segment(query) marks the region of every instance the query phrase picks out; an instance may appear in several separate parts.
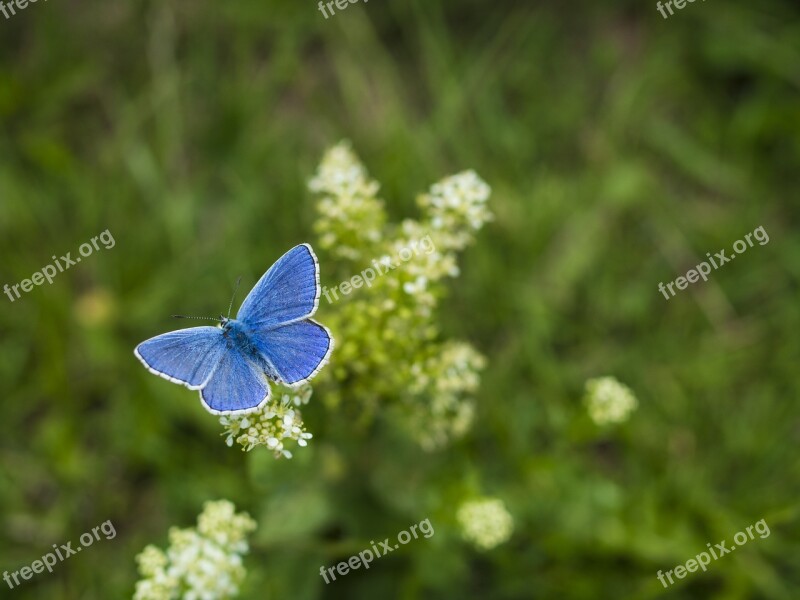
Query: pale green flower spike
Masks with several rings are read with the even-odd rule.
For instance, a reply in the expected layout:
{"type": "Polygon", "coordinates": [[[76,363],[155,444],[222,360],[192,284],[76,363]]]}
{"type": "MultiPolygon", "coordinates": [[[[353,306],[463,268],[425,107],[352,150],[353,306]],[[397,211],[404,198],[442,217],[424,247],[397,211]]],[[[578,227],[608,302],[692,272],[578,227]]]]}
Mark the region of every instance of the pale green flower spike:
{"type": "Polygon", "coordinates": [[[457,254],[474,240],[475,233],[493,216],[486,205],[492,190],[474,171],[467,171],[442,179],[417,199],[423,217],[394,224],[388,223],[383,201],[378,198],[379,188],[346,141],[326,151],[316,174],[309,182],[309,190],[322,196],[317,205],[318,217],[313,227],[320,237],[320,246],[339,262],[323,260],[323,292],[320,309],[338,344],[330,365],[317,379],[324,388],[324,403],[334,411],[343,403],[358,403],[358,425],[365,426],[377,415],[394,421],[425,449],[432,450],[465,433],[470,428],[474,411],[473,395],[480,384],[479,372],[486,364],[482,356],[467,343],[441,340],[433,312],[445,292],[444,279],[458,276],[457,254]],[[360,274],[366,279],[365,269],[373,275],[368,284],[342,288],[341,284],[360,274]]]}
{"type": "Polygon", "coordinates": [[[147,546],[136,558],[142,578],[136,585],[134,600],[225,600],[237,597],[246,572],[242,564],[242,556],[248,552],[247,534],[256,529],[256,523],[245,513],[236,514],[234,505],[228,501],[205,502],[204,511],[199,515],[196,529],[184,529],[172,528],[169,533],[170,545],[166,552],[154,546],[147,546]]]}
{"type": "Polygon", "coordinates": [[[478,550],[490,550],[507,541],[513,533],[513,519],[501,499],[485,497],[464,502],[457,511],[456,517],[461,527],[463,537],[474,545],[478,550]]]}
{"type": "Polygon", "coordinates": [[[441,347],[440,354],[431,357],[421,364],[412,365],[411,372],[416,378],[411,385],[412,399],[421,396],[431,398],[428,404],[415,401],[410,403],[410,422],[414,436],[423,448],[430,450],[443,446],[452,437],[460,437],[468,431],[472,423],[474,412],[474,403],[469,396],[477,390],[480,380],[478,373],[485,365],[485,359],[468,344],[456,342],[447,342],[441,347]]]}
{"type": "Polygon", "coordinates": [[[629,388],[611,376],[587,380],[585,385],[586,393],[584,400],[589,415],[596,424],[601,426],[619,423],[626,421],[631,413],[636,409],[638,404],[637,400],[629,388]]]}
{"type": "Polygon", "coordinates": [[[292,453],[284,446],[289,442],[293,442],[300,446],[306,446],[308,440],[312,438],[312,434],[306,431],[300,416],[299,407],[308,403],[312,393],[311,385],[305,384],[297,389],[291,389],[280,386],[273,386],[273,398],[261,411],[240,416],[221,416],[220,421],[225,430],[227,446],[233,446],[234,442],[242,446],[243,451],[249,451],[258,446],[264,446],[273,451],[277,459],[281,457],[292,458],[292,453]]]}
{"type": "Polygon", "coordinates": [[[332,255],[352,260],[373,257],[362,254],[380,240],[386,217],[382,202],[375,197],[379,189],[379,184],[371,179],[347,143],[340,143],[326,153],[316,175],[308,184],[310,191],[324,195],[317,206],[321,215],[315,226],[316,231],[321,234],[319,246],[330,251],[332,255]]]}

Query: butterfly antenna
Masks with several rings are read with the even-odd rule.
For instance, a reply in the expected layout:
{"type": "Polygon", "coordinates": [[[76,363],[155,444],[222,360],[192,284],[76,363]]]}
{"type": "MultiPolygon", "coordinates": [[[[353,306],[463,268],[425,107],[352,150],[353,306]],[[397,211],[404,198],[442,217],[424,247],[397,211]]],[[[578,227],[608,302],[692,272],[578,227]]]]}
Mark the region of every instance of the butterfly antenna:
{"type": "Polygon", "coordinates": [[[174,318],[181,319],[191,319],[210,320],[214,321],[221,322],[221,319],[218,318],[208,317],[186,316],[182,315],[170,315],[174,318]]]}
{"type": "Polygon", "coordinates": [[[230,316],[235,297],[238,290],[241,279],[241,275],[237,280],[235,287],[230,304],[228,314],[228,318],[230,318],[230,316]]]}

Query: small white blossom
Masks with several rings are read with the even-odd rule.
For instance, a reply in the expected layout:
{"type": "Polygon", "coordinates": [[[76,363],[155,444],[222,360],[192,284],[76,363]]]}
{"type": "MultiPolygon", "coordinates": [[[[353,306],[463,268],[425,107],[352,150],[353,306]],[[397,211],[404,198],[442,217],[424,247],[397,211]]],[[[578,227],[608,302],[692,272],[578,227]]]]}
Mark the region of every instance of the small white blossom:
{"type": "Polygon", "coordinates": [[[380,185],[370,178],[365,168],[351,149],[348,142],[341,142],[326,152],[315,176],[309,181],[308,186],[311,191],[323,195],[316,206],[320,216],[314,226],[320,237],[320,245],[335,255],[354,261],[366,258],[364,250],[372,247],[381,240],[386,217],[382,202],[376,198],[380,185]]]}
{"type": "Polygon", "coordinates": [[[307,404],[313,391],[307,383],[296,390],[279,391],[282,388],[276,388],[274,398],[259,413],[252,413],[242,416],[228,415],[220,417],[220,422],[226,430],[222,435],[227,435],[226,444],[231,447],[235,442],[242,446],[244,451],[249,451],[258,446],[262,445],[273,451],[276,457],[292,458],[292,452],[285,447],[286,441],[293,441],[303,448],[313,436],[306,431],[296,407],[307,404]]]}
{"type": "Polygon", "coordinates": [[[463,436],[471,426],[474,413],[474,401],[470,398],[477,390],[480,383],[480,372],[485,366],[485,358],[467,344],[458,342],[449,342],[441,347],[437,353],[422,364],[414,364],[410,370],[414,378],[409,389],[414,394],[424,394],[430,398],[427,403],[413,403],[411,426],[415,437],[424,449],[433,450],[443,446],[451,439],[463,436]]]}
{"type": "Polygon", "coordinates": [[[638,404],[637,400],[629,388],[611,376],[587,380],[585,385],[586,393],[584,400],[589,415],[596,424],[601,426],[616,423],[621,423],[628,419],[630,413],[636,409],[638,404]]]}
{"type": "Polygon", "coordinates": [[[461,250],[473,240],[473,232],[481,229],[483,225],[494,217],[486,205],[491,194],[491,189],[473,170],[469,170],[446,178],[432,186],[428,194],[420,197],[419,203],[426,211],[432,227],[440,233],[435,237],[437,246],[442,245],[442,251],[461,250]]]}
{"type": "MultiPolygon", "coordinates": [[[[366,170],[352,150],[348,141],[343,141],[326,151],[315,176],[309,181],[308,186],[311,191],[336,196],[374,196],[379,191],[379,184],[368,176],[366,170]]],[[[333,205],[330,210],[331,216],[339,218],[345,214],[340,207],[333,205]]]]}
{"type": "Polygon", "coordinates": [[[144,577],[136,585],[134,600],[220,600],[234,598],[239,595],[239,587],[247,575],[242,563],[242,556],[248,552],[247,535],[256,528],[255,522],[245,513],[236,514],[234,504],[223,500],[215,502],[207,502],[198,520],[197,529],[184,529],[172,528],[169,533],[170,545],[166,552],[149,545],[137,557],[140,574],[144,577]]]}
{"type": "Polygon", "coordinates": [[[462,529],[462,534],[465,539],[472,543],[480,550],[489,550],[505,542],[510,538],[513,531],[513,519],[501,499],[493,498],[480,498],[464,502],[458,509],[456,517],[462,529]]]}
{"type": "Polygon", "coordinates": [[[166,573],[169,561],[165,553],[153,545],[146,547],[136,558],[139,567],[139,571],[144,578],[136,584],[136,591],[134,595],[134,600],[169,600],[178,598],[177,591],[179,584],[179,579],[166,573]]]}

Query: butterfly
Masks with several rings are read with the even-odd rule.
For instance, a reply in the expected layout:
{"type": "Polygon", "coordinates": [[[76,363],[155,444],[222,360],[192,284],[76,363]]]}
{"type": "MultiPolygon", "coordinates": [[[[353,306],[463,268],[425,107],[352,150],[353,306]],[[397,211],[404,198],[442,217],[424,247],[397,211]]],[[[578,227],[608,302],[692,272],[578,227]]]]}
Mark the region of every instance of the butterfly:
{"type": "Polygon", "coordinates": [[[334,347],[334,340],[327,328],[311,319],[318,307],[320,295],[319,261],[309,244],[301,244],[288,251],[264,274],[244,300],[235,319],[220,316],[218,326],[193,327],[170,332],[148,339],[137,346],[134,353],[150,372],[199,392],[202,404],[209,412],[219,415],[243,414],[260,410],[271,397],[269,380],[290,387],[296,387],[313,378],[327,362],[334,347]]]}

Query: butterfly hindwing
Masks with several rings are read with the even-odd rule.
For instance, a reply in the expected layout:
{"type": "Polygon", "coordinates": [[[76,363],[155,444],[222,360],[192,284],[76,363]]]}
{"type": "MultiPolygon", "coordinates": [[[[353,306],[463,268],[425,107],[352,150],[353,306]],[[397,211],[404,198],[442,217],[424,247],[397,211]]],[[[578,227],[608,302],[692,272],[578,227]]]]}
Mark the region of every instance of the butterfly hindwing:
{"type": "Polygon", "coordinates": [[[135,354],[139,359],[151,372],[171,381],[182,384],[192,389],[198,389],[203,386],[219,363],[227,347],[220,328],[207,326],[179,330],[167,333],[149,339],[136,346],[135,354]]]}
{"type": "Polygon", "coordinates": [[[262,406],[270,397],[270,388],[265,376],[244,353],[238,345],[229,345],[212,376],[200,392],[201,398],[207,409],[214,414],[244,413],[256,410],[262,406]]]}
{"type": "Polygon", "coordinates": [[[313,377],[327,361],[335,343],[328,329],[312,320],[304,320],[267,330],[253,332],[250,337],[253,344],[271,365],[278,374],[281,382],[291,386],[299,384],[313,377]]]}
{"type": "Polygon", "coordinates": [[[318,261],[309,244],[302,244],[293,248],[283,255],[261,278],[245,299],[237,314],[237,319],[247,325],[249,329],[256,331],[270,329],[280,325],[305,319],[313,315],[318,305],[320,293],[318,261]]]}

